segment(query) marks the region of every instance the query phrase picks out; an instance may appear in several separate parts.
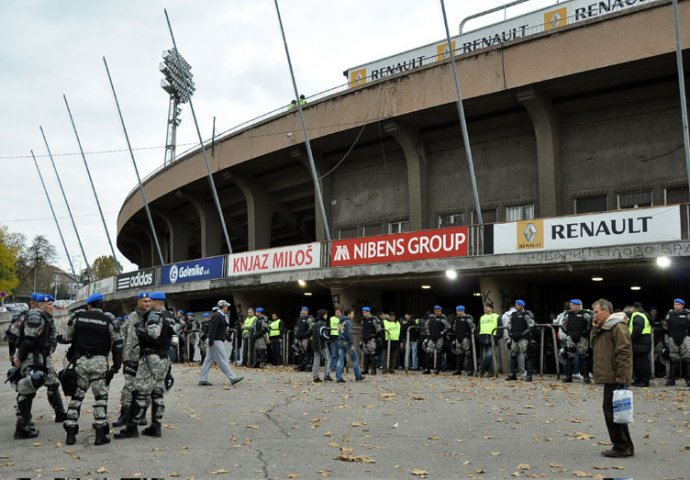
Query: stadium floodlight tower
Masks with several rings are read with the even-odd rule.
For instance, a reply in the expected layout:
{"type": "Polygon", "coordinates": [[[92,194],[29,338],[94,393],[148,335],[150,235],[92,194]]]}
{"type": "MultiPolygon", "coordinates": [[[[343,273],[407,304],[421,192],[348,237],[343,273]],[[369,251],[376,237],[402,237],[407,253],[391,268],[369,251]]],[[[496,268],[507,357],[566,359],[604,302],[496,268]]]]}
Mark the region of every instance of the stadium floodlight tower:
{"type": "Polygon", "coordinates": [[[180,123],[181,105],[187,103],[195,90],[191,72],[191,67],[187,61],[183,58],[175,48],[163,51],[163,61],[160,65],[159,69],[163,73],[165,78],[161,81],[161,86],[169,95],[169,108],[167,124],[166,144],[164,166],[173,162],[175,158],[176,142],[176,128],[180,123]]]}

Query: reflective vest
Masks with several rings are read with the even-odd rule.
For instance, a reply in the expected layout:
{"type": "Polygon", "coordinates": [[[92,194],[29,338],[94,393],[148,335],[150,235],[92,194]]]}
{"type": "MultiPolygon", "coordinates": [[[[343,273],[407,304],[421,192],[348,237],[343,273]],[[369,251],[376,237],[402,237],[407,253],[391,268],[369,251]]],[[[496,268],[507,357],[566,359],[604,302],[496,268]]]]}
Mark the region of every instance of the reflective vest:
{"type": "Polygon", "coordinates": [[[257,317],[255,316],[251,316],[253,317],[246,317],[244,321],[242,327],[242,335],[248,335],[252,326],[255,324],[257,317]]]}
{"type": "Polygon", "coordinates": [[[387,339],[390,339],[392,341],[399,341],[400,337],[400,324],[396,321],[392,321],[384,320],[384,327],[387,333],[387,339]]]}
{"type": "Polygon", "coordinates": [[[498,323],[499,315],[495,313],[481,315],[480,321],[480,328],[479,335],[490,335],[494,334],[494,330],[498,327],[498,323]]]}
{"type": "Polygon", "coordinates": [[[338,337],[338,335],[339,329],[338,329],[340,322],[340,318],[336,316],[332,316],[330,319],[330,336],[333,337],[338,337]]]}
{"type": "Polygon", "coordinates": [[[275,320],[270,322],[269,337],[275,337],[280,335],[280,329],[281,319],[277,319],[275,320]]]}
{"type": "Polygon", "coordinates": [[[641,312],[633,312],[629,325],[629,333],[632,334],[633,332],[633,326],[634,320],[636,316],[641,316],[644,321],[644,325],[643,329],[641,333],[643,335],[650,335],[652,330],[651,329],[651,325],[646,315],[641,312]]]}

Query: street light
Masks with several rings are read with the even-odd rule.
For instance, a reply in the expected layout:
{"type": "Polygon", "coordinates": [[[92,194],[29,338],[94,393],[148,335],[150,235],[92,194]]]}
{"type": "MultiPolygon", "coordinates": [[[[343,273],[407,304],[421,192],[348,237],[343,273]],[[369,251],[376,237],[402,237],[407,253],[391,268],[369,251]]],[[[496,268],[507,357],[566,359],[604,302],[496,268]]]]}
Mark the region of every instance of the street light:
{"type": "Polygon", "coordinates": [[[187,61],[181,56],[177,50],[173,48],[163,52],[163,62],[160,64],[159,69],[163,74],[165,78],[161,80],[161,88],[169,94],[170,99],[167,126],[164,165],[173,162],[175,158],[176,140],[176,129],[181,122],[180,116],[181,112],[180,105],[188,102],[195,90],[195,86],[192,78],[191,67],[187,61]]]}
{"type": "Polygon", "coordinates": [[[445,273],[448,279],[453,280],[457,279],[458,275],[457,271],[455,270],[450,269],[445,271],[445,273]]]}
{"type": "Polygon", "coordinates": [[[661,257],[657,257],[656,261],[657,265],[658,266],[663,269],[664,269],[670,266],[672,262],[670,258],[666,256],[659,256],[661,257]]]}

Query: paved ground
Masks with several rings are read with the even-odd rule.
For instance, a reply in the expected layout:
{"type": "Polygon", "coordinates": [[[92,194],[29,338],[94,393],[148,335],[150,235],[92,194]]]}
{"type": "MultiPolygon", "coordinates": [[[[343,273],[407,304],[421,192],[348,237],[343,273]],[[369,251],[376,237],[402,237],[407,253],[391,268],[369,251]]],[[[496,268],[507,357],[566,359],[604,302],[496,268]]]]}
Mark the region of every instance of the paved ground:
{"type": "MultiPolygon", "coordinates": [[[[311,375],[284,368],[260,370],[236,369],[246,380],[231,388],[216,369],[211,375],[212,387],[197,387],[198,365],[175,366],[176,385],[167,397],[163,437],[114,441],[108,446],[94,447],[91,425],[91,393],[84,403],[77,446],[64,446],[64,430],[55,423],[43,389],[39,394],[33,411],[40,433],[38,440],[12,440],[14,425],[13,392],[6,384],[0,390],[0,478],[32,477],[37,478],[73,477],[86,478],[156,477],[190,479],[265,478],[574,478],[636,477],[641,479],[688,478],[690,470],[690,389],[679,387],[636,390],[635,421],[632,431],[637,457],[617,460],[599,456],[609,443],[601,411],[601,387],[577,383],[566,385],[556,382],[554,377],[537,378],[532,384],[445,375],[423,376],[416,372],[368,377],[365,382],[338,384],[311,384],[311,375]]],[[[111,386],[110,417],[115,418],[122,381],[120,375],[111,386]]]]}

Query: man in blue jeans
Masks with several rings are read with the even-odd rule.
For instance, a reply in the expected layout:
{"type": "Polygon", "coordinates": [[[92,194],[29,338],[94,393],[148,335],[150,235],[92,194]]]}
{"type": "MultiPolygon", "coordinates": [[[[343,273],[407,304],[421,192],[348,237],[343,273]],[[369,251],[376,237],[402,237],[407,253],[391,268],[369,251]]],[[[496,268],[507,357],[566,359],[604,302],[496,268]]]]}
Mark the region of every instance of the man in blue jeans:
{"type": "Polygon", "coordinates": [[[351,309],[346,309],[338,327],[339,331],[338,342],[338,359],[336,369],[336,373],[337,383],[346,383],[342,376],[346,352],[348,353],[354,369],[356,382],[364,380],[360,369],[358,356],[354,346],[352,331],[352,320],[354,317],[354,311],[351,309]]]}

